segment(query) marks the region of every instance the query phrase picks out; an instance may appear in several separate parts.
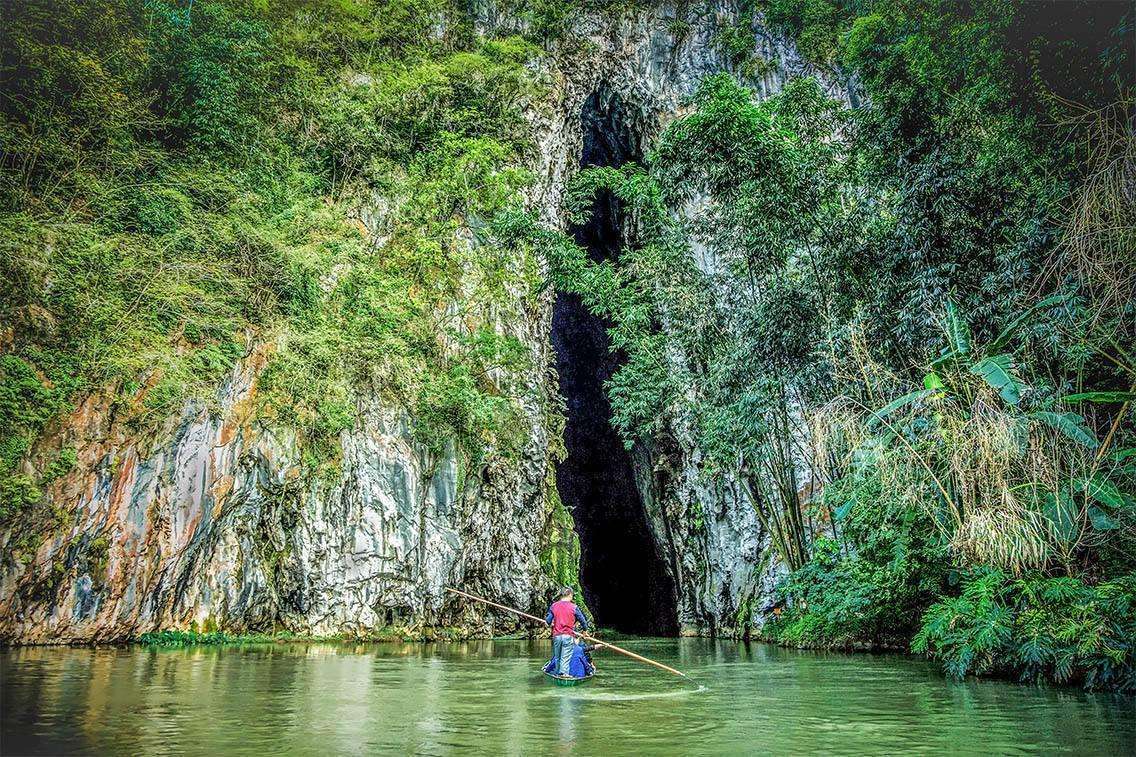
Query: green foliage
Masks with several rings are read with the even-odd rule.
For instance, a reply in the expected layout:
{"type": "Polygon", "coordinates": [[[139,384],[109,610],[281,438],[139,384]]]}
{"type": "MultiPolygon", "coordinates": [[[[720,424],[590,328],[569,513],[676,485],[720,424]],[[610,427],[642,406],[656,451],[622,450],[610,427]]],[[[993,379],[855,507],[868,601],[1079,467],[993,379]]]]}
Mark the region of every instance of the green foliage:
{"type": "MultiPolygon", "coordinates": [[[[64,403],[69,382],[64,381],[61,386],[48,386],[28,362],[12,354],[0,355],[0,527],[6,527],[35,512],[42,496],[41,484],[49,483],[67,470],[74,461],[74,450],[64,451],[45,474],[42,483],[21,469],[20,462],[46,423],[64,403]]],[[[13,552],[24,545],[9,544],[13,552]]]]}
{"type": "Polygon", "coordinates": [[[32,365],[15,355],[8,354],[0,357],[0,439],[0,464],[6,470],[13,468],[27,450],[31,440],[49,418],[57,411],[62,400],[57,392],[45,384],[32,365]]]}
{"type": "Polygon", "coordinates": [[[538,42],[551,43],[557,40],[569,37],[575,22],[583,12],[618,13],[629,7],[653,5],[653,0],[502,0],[499,9],[520,20],[526,27],[526,36],[538,42]]]}
{"type": "Polygon", "coordinates": [[[221,631],[213,630],[204,632],[194,631],[185,631],[165,630],[154,632],[147,632],[140,635],[137,639],[138,643],[146,646],[161,647],[211,646],[226,645],[272,643],[280,640],[288,640],[294,637],[269,634],[250,634],[232,635],[221,631]]]}
{"type": "Polygon", "coordinates": [[[176,4],[159,1],[148,4],[150,61],[148,74],[155,99],[154,108],[164,115],[161,135],[164,142],[196,148],[202,152],[224,155],[250,147],[270,105],[264,95],[283,72],[279,70],[280,59],[272,54],[268,20],[244,13],[240,7],[219,3],[203,3],[185,12],[176,4]]]}
{"type": "Polygon", "coordinates": [[[1062,398],[1067,402],[1119,403],[1136,401],[1136,392],[1107,391],[1109,392],[1091,392],[1072,394],[1062,398]]]}
{"type": "Polygon", "coordinates": [[[374,629],[363,636],[350,634],[319,636],[282,631],[258,633],[229,633],[217,629],[215,620],[209,616],[200,628],[196,621],[192,621],[188,630],[167,630],[146,632],[133,639],[134,643],[155,649],[177,649],[194,646],[238,646],[248,644],[269,644],[318,641],[323,642],[368,642],[456,640],[461,638],[456,629],[444,628],[427,628],[414,631],[407,627],[389,626],[374,629]]]}
{"type": "Polygon", "coordinates": [[[1002,354],[984,358],[971,366],[970,371],[979,377],[999,393],[1001,397],[1007,404],[1014,405],[1020,403],[1022,384],[1013,374],[1013,370],[1010,355],[1002,354]]]}
{"type": "Polygon", "coordinates": [[[757,5],[761,8],[768,23],[794,38],[806,59],[820,63],[829,62],[837,52],[842,6],[857,6],[857,0],[757,0],[757,5]]]}
{"type": "Polygon", "coordinates": [[[530,35],[539,40],[546,41],[564,34],[569,28],[579,10],[582,3],[571,0],[518,0],[516,4],[522,18],[526,19],[530,25],[530,35]]]}
{"type": "Polygon", "coordinates": [[[1062,120],[1047,111],[1053,90],[1082,103],[1116,88],[1099,86],[1104,71],[1087,71],[1102,62],[1094,45],[1108,44],[1104,33],[1072,31],[1088,23],[1103,23],[1111,11],[1072,2],[1039,14],[1026,3],[983,3],[967,9],[953,2],[901,3],[846,4],[842,26],[851,23],[842,57],[845,66],[861,75],[871,106],[856,111],[856,143],[868,160],[862,165],[888,211],[868,225],[864,248],[844,274],[852,281],[863,281],[869,323],[882,323],[892,313],[888,334],[873,326],[872,336],[895,348],[897,357],[918,352],[928,337],[926,311],[950,293],[975,320],[976,331],[989,337],[1006,321],[1028,277],[1048,260],[1056,232],[1052,220],[1079,164],[1038,120],[1062,120]],[[1068,69],[1085,75],[1062,76],[1040,49],[1056,45],[1070,49],[1083,44],[1083,60],[1068,69]],[[859,279],[862,274],[875,275],[874,283],[859,279]]]}
{"type": "Polygon", "coordinates": [[[753,58],[756,50],[757,38],[753,28],[754,20],[754,9],[751,3],[745,3],[738,19],[735,23],[723,26],[717,32],[714,38],[715,43],[729,62],[736,66],[742,66],[753,58]]]}
{"type": "Polygon", "coordinates": [[[955,676],[998,674],[1015,675],[1024,681],[1078,682],[1091,689],[1136,690],[1136,663],[1131,642],[1136,635],[1136,577],[1131,574],[1093,586],[1077,578],[1030,575],[1017,578],[998,570],[978,569],[964,576],[959,595],[942,599],[927,610],[912,647],[942,661],[948,672],[955,676]]]}
{"type": "Polygon", "coordinates": [[[44,472],[43,477],[44,482],[49,484],[70,472],[77,463],[77,451],[73,448],[65,448],[59,452],[58,456],[50,463],[44,472]]]}
{"type": "Polygon", "coordinates": [[[13,524],[22,515],[38,503],[42,494],[31,477],[21,474],[13,475],[8,473],[0,481],[0,525],[7,526],[13,524]]]}
{"type": "Polygon", "coordinates": [[[584,600],[584,596],[579,580],[580,546],[572,516],[564,506],[555,487],[555,481],[549,481],[549,495],[553,500],[553,504],[549,526],[545,531],[539,559],[544,574],[551,584],[558,587],[568,586],[574,590],[577,604],[581,607],[588,618],[592,620],[592,615],[584,600]]]}
{"type": "Polygon", "coordinates": [[[390,0],[355,5],[328,1],[270,8],[220,0],[185,7],[167,2],[108,4],[88,0],[65,4],[24,3],[4,24],[3,197],[6,212],[0,219],[4,322],[14,328],[14,348],[3,357],[0,410],[5,511],[22,508],[40,495],[33,479],[13,473],[49,421],[85,392],[108,387],[137,423],[159,423],[192,399],[210,405],[219,382],[247,352],[249,340],[275,342],[258,394],[262,413],[298,429],[314,463],[336,457],[338,435],[357,421],[357,388],[372,385],[406,407],[430,406],[417,430],[434,446],[448,434],[479,450],[510,425],[518,389],[490,379],[525,365],[514,339],[486,337],[517,303],[501,282],[525,268],[499,250],[457,240],[471,221],[490,216],[512,201],[529,176],[517,167],[527,139],[520,109],[543,91],[526,66],[536,49],[518,38],[435,37],[439,24],[463,30],[463,14],[445,0],[424,3],[390,0]],[[354,208],[375,192],[386,198],[389,211],[364,233],[354,208]]]}
{"type": "Polygon", "coordinates": [[[1057,430],[1074,441],[1089,448],[1097,448],[1099,444],[1092,430],[1086,426],[1084,418],[1074,412],[1060,412],[1038,411],[1031,414],[1031,417],[1057,430]]]}
{"type": "MultiPolygon", "coordinates": [[[[423,425],[426,444],[439,452],[449,438],[457,437],[463,439],[476,439],[478,433],[504,437],[503,427],[509,424],[512,408],[505,399],[488,395],[479,390],[475,376],[470,373],[467,367],[458,365],[452,368],[449,372],[424,386],[415,404],[415,422],[423,425]]],[[[519,442],[519,430],[511,437],[519,442]]]]}
{"type": "MultiPolygon", "coordinates": [[[[1071,570],[1074,559],[1101,546],[1098,531],[1110,531],[1111,517],[1089,501],[1097,491],[1111,491],[1112,483],[1086,486],[1085,481],[1108,481],[1112,475],[1125,476],[1123,467],[1106,458],[1089,455],[1101,445],[1086,418],[1061,406],[1053,396],[1036,396],[1019,378],[1013,352],[989,356],[989,345],[971,340],[966,318],[956,308],[948,308],[945,326],[951,344],[933,363],[937,369],[925,375],[922,389],[909,392],[868,413],[860,430],[852,430],[842,418],[837,424],[841,433],[864,434],[851,453],[857,469],[876,468],[876,474],[886,478],[900,469],[920,475],[937,495],[925,505],[928,512],[942,522],[943,533],[962,557],[1016,570],[1060,566],[1071,570]],[[1002,404],[994,404],[992,391],[997,392],[1002,404]]],[[[1123,507],[1124,501],[1118,487],[1116,497],[1104,497],[1106,507],[1123,507]]],[[[999,345],[1019,351],[1021,346],[1003,335],[998,338],[999,345]]],[[[1029,308],[1026,312],[1040,318],[1040,308],[1029,308]]],[[[1029,322],[1020,316],[1014,322],[1020,326],[1029,322]]]]}

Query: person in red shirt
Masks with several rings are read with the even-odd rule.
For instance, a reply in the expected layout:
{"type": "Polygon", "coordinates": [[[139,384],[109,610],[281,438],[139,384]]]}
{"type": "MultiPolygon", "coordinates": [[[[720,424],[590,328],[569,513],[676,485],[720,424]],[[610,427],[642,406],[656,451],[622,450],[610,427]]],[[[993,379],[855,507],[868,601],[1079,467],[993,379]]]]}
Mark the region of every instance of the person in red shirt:
{"type": "Polygon", "coordinates": [[[558,600],[551,605],[545,620],[552,627],[553,647],[552,662],[556,667],[556,675],[568,675],[570,661],[575,640],[575,623],[579,623],[583,630],[588,630],[587,621],[580,609],[572,602],[573,592],[571,588],[565,586],[560,593],[558,600]]]}

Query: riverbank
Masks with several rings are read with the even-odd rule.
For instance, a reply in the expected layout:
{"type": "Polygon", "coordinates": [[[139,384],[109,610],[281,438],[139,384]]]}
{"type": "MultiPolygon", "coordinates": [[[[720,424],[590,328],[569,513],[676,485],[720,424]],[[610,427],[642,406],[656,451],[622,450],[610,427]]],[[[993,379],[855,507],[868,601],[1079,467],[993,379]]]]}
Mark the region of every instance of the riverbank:
{"type": "MultiPolygon", "coordinates": [[[[55,643],[23,644],[0,643],[0,650],[57,647],[108,649],[136,647],[148,648],[236,647],[258,645],[316,644],[347,645],[394,643],[433,644],[506,641],[539,642],[547,637],[537,628],[529,632],[490,636],[475,635],[460,627],[431,627],[416,629],[391,625],[365,634],[308,635],[284,631],[265,633],[234,634],[221,631],[167,630],[145,633],[129,639],[91,643],[62,640],[55,643]]],[[[800,617],[788,621],[782,620],[772,622],[741,637],[714,637],[683,635],[672,639],[697,639],[712,643],[731,643],[762,645],[793,651],[858,655],[888,654],[931,665],[946,679],[953,681],[998,681],[1013,684],[1047,684],[1058,689],[1078,689],[1113,691],[1129,697],[1136,693],[1130,685],[1087,685],[1083,677],[1069,677],[1059,681],[1023,676],[1020,668],[996,664],[996,660],[990,659],[983,673],[977,674],[952,669],[947,662],[899,643],[885,643],[848,639],[841,643],[821,643],[814,637],[799,632],[800,617]]],[[[596,633],[612,641],[656,643],[662,638],[620,634],[611,629],[601,629],[596,633]]]]}
{"type": "Polygon", "coordinates": [[[222,631],[164,630],[144,633],[136,636],[92,641],[64,639],[31,643],[16,643],[0,640],[0,649],[68,647],[73,648],[119,648],[131,646],[177,647],[207,646],[234,646],[254,644],[320,643],[336,644],[411,642],[419,643],[500,640],[521,640],[533,638],[540,634],[519,633],[488,636],[472,634],[467,630],[455,627],[429,628],[417,630],[404,627],[383,627],[364,634],[347,634],[321,635],[299,634],[287,631],[233,634],[222,631]]]}

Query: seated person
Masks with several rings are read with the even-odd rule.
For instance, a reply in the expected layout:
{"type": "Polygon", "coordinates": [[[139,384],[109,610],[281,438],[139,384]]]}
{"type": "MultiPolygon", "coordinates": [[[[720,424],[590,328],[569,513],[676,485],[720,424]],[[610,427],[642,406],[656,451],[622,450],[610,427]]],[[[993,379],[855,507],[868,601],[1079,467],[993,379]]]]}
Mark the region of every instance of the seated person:
{"type": "Polygon", "coordinates": [[[572,650],[572,654],[569,665],[569,675],[573,677],[579,678],[594,674],[596,669],[591,657],[591,652],[601,646],[600,644],[589,645],[585,643],[583,639],[578,639],[572,650]]]}
{"type": "MultiPolygon", "coordinates": [[[[596,669],[590,653],[604,644],[587,644],[581,639],[577,639],[571,649],[571,655],[567,675],[574,678],[582,678],[594,674],[596,669]]],[[[550,661],[544,668],[544,672],[556,675],[562,675],[557,671],[556,661],[550,661]]]]}

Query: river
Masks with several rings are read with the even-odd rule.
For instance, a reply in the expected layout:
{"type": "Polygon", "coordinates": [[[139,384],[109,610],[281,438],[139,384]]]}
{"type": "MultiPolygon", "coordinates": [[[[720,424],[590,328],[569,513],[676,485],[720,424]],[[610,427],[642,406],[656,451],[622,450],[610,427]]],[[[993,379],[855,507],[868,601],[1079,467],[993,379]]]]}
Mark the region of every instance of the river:
{"type": "Polygon", "coordinates": [[[357,645],[308,643],[165,649],[14,648],[0,651],[0,752],[6,755],[31,753],[320,755],[389,753],[574,754],[586,755],[657,754],[867,753],[1136,754],[1136,707],[1132,698],[990,681],[951,682],[927,661],[896,655],[816,653],[699,639],[633,639],[625,645],[688,672],[690,682],[609,653],[597,653],[599,676],[575,687],[554,687],[538,672],[550,642],[509,640],[443,644],[391,643],[357,645]]]}

